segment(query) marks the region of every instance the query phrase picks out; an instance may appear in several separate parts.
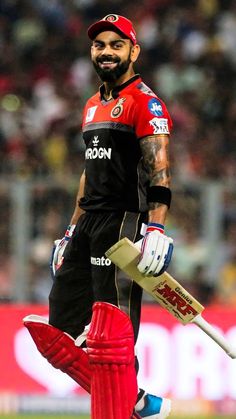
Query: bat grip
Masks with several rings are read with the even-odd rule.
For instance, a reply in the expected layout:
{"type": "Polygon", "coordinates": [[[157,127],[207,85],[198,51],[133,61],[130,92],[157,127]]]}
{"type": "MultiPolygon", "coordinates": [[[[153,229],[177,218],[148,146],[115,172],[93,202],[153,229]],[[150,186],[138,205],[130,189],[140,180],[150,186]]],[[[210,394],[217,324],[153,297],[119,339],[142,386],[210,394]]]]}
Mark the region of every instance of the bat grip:
{"type": "Polygon", "coordinates": [[[233,359],[235,359],[236,357],[236,348],[233,348],[219,332],[202,317],[199,313],[191,322],[195,324],[200,328],[218,344],[227,354],[229,356],[233,359]]]}

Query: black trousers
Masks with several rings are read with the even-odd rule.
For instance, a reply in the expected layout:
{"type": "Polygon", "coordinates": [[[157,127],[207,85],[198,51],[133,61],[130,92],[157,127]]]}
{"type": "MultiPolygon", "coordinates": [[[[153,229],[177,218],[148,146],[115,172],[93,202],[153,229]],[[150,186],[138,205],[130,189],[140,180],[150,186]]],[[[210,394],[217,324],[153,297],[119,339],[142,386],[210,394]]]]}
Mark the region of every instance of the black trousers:
{"type": "Polygon", "coordinates": [[[140,232],[141,224],[147,221],[147,213],[121,212],[91,212],[84,213],[80,218],[73,235],[68,244],[64,253],[64,259],[63,263],[56,273],[55,278],[49,297],[49,322],[54,326],[68,333],[75,338],[83,332],[85,326],[91,322],[92,306],[95,301],[107,302],[115,305],[128,314],[133,324],[135,339],[137,339],[140,321],[142,292],[141,288],[121,271],[105,257],[105,251],[123,237],[128,237],[132,242],[141,239],[140,232]]]}

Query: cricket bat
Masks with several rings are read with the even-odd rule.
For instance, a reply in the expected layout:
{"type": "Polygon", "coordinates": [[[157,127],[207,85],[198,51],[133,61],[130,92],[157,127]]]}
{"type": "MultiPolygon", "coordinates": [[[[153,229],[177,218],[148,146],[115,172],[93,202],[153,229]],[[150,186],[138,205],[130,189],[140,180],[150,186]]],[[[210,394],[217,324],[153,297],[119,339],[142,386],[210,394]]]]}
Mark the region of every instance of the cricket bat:
{"type": "Polygon", "coordinates": [[[140,256],[140,250],[127,238],[123,238],[109,249],[107,250],[106,255],[114,264],[122,270],[133,280],[156,300],[163,307],[167,310],[184,325],[188,323],[194,323],[199,327],[209,336],[232,358],[236,358],[236,346],[234,349],[217,330],[203,318],[201,314],[205,307],[199,303],[185,288],[172,277],[169,273],[165,272],[161,275],[156,277],[152,276],[146,276],[140,273],[137,267],[138,260],[140,256]]]}

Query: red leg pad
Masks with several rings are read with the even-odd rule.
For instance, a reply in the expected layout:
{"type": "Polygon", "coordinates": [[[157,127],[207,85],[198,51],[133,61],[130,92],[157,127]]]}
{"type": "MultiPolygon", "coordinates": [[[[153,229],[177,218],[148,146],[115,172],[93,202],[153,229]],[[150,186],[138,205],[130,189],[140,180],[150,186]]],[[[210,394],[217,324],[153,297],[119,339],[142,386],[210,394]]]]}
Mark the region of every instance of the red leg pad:
{"type": "Polygon", "coordinates": [[[131,419],[138,394],[137,380],[135,366],[134,343],[134,338],[133,327],[129,317],[123,312],[115,306],[107,303],[98,302],[93,305],[93,313],[91,325],[87,338],[87,343],[89,359],[93,371],[91,383],[91,402],[92,406],[91,411],[93,419],[131,419]]]}
{"type": "Polygon", "coordinates": [[[66,373],[88,392],[90,392],[91,376],[91,368],[89,364],[88,354],[79,347],[75,346],[75,342],[72,337],[60,330],[46,323],[45,319],[41,318],[38,316],[33,315],[31,316],[27,316],[23,321],[25,326],[29,331],[39,351],[48,361],[52,366],[66,373]]]}

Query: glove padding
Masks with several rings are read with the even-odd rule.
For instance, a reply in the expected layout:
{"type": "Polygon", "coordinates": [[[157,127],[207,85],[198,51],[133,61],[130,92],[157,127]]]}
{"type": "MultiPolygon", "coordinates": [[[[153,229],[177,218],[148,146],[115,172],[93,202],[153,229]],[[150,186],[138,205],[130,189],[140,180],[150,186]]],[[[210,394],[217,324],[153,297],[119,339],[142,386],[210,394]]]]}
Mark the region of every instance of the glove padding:
{"type": "Polygon", "coordinates": [[[54,278],[56,271],[61,265],[63,261],[63,255],[66,247],[69,241],[73,234],[75,227],[75,225],[69,225],[66,231],[65,235],[62,239],[58,239],[54,241],[54,245],[52,250],[50,262],[50,266],[52,278],[54,278]]]}
{"type": "Polygon", "coordinates": [[[158,276],[162,274],[167,268],[170,262],[172,256],[173,250],[173,239],[163,234],[164,230],[164,226],[158,224],[150,223],[147,227],[146,234],[142,240],[141,255],[139,262],[137,266],[138,270],[143,274],[147,276],[158,276]]]}

